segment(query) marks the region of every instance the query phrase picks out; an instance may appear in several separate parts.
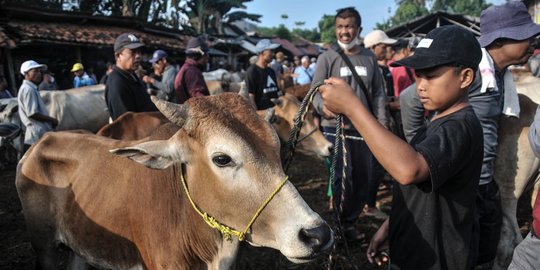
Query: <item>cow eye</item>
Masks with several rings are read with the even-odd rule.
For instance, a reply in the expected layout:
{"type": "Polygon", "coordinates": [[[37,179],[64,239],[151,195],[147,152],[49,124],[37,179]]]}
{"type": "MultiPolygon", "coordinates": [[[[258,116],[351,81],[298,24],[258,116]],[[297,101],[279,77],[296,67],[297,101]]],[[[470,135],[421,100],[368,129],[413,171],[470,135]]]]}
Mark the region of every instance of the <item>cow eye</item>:
{"type": "Polygon", "coordinates": [[[233,164],[232,159],[230,156],[223,154],[222,154],[212,158],[212,160],[216,166],[221,167],[232,166],[233,164]]]}

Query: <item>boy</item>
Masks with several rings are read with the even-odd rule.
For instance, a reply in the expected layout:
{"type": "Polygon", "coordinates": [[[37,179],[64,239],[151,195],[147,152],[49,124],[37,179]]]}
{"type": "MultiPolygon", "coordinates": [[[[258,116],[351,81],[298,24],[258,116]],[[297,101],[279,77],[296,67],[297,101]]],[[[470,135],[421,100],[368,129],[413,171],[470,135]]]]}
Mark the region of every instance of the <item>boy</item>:
{"type": "Polygon", "coordinates": [[[413,68],[417,75],[417,92],[426,110],[437,112],[430,123],[415,136],[409,145],[380,125],[363,104],[359,101],[345,82],[335,78],[328,79],[320,89],[325,107],[334,113],[342,113],[352,121],[379,162],[400,185],[395,185],[390,218],[386,220],[373,237],[367,251],[368,261],[380,264],[385,259],[380,256],[379,251],[388,239],[392,266],[402,269],[471,269],[476,264],[477,246],[474,239],[477,228],[474,216],[476,195],[483,155],[483,139],[481,125],[468,102],[467,90],[474,79],[474,75],[481,58],[480,47],[475,37],[469,32],[457,26],[445,26],[433,30],[419,43],[415,55],[396,61],[393,65],[413,68]]]}

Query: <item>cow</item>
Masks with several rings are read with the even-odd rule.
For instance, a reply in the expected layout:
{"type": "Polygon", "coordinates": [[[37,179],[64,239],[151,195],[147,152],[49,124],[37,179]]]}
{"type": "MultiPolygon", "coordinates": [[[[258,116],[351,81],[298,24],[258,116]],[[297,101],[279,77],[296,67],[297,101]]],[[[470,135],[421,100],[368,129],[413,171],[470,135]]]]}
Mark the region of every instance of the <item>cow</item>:
{"type": "Polygon", "coordinates": [[[96,85],[59,91],[40,91],[41,98],[46,106],[50,116],[60,120],[56,130],[68,130],[83,129],[94,133],[109,122],[109,115],[104,95],[105,85],[99,84],[96,85]]]}
{"type": "MultiPolygon", "coordinates": [[[[497,158],[495,161],[494,177],[498,184],[500,190],[503,219],[501,230],[501,234],[493,269],[507,269],[511,261],[514,248],[518,245],[522,238],[516,218],[518,201],[528,185],[533,185],[534,181],[538,181],[539,160],[534,156],[527,137],[529,127],[533,120],[538,104],[540,104],[540,80],[531,75],[525,75],[521,74],[516,81],[516,88],[518,93],[521,112],[519,118],[503,117],[499,121],[497,158]]],[[[537,184],[535,190],[539,189],[537,184]]]]}
{"type": "Polygon", "coordinates": [[[138,140],[146,137],[152,134],[156,129],[165,124],[171,122],[160,112],[126,112],[111,123],[103,126],[95,135],[107,137],[119,140],[138,140]]]}
{"type": "MultiPolygon", "coordinates": [[[[98,131],[101,127],[108,123],[109,116],[104,98],[105,85],[96,85],[66,90],[54,91],[41,91],[39,92],[47,108],[49,115],[59,120],[56,130],[69,130],[82,129],[94,132],[98,131]]],[[[20,120],[18,112],[18,105],[17,98],[0,100],[0,123],[10,123],[24,129],[20,120]]],[[[10,156],[20,156],[22,152],[23,147],[19,144],[21,136],[25,137],[21,131],[19,136],[7,140],[3,138],[0,143],[3,155],[10,156]],[[16,150],[18,154],[10,154],[16,150]]],[[[7,163],[14,163],[15,160],[7,159],[7,163]]]]}
{"type": "MultiPolygon", "coordinates": [[[[326,140],[316,124],[315,123],[313,114],[309,113],[306,116],[304,123],[300,132],[298,146],[297,150],[301,153],[323,158],[329,156],[332,144],[326,140]]],[[[279,97],[274,107],[275,113],[275,119],[272,124],[281,140],[286,142],[288,141],[290,132],[294,126],[294,119],[300,108],[300,103],[296,97],[286,92],[285,95],[279,97]]]]}
{"type": "Polygon", "coordinates": [[[62,244],[72,251],[71,267],[82,267],[86,264],[107,269],[227,269],[234,263],[241,239],[255,246],[264,246],[277,249],[292,262],[300,263],[310,260],[333,245],[334,237],[330,227],[309,207],[286,177],[279,159],[279,140],[271,125],[258,116],[248,102],[238,94],[227,94],[192,98],[182,105],[174,104],[152,98],[157,107],[178,130],[174,135],[157,133],[138,141],[115,140],[87,133],[62,132],[48,133],[29,149],[17,166],[16,185],[31,242],[41,267],[47,269],[57,269],[57,245],[62,244]]]}
{"type": "MultiPolygon", "coordinates": [[[[54,91],[39,91],[40,95],[47,109],[50,116],[59,120],[59,125],[55,128],[58,130],[66,130],[83,129],[92,132],[96,132],[103,126],[108,123],[109,117],[104,97],[105,85],[100,84],[85,87],[54,91]]],[[[10,99],[3,99],[0,103],[9,105],[0,113],[0,122],[21,123],[16,108],[18,108],[17,98],[10,99]]]]}

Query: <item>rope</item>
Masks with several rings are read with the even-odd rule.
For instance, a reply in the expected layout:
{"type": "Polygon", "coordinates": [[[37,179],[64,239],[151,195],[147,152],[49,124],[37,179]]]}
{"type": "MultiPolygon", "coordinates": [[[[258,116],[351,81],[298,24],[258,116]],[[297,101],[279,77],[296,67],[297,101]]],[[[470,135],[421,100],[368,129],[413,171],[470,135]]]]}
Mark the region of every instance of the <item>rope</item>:
{"type": "MultiPolygon", "coordinates": [[[[301,129],[309,108],[318,89],[323,83],[319,82],[313,84],[304,98],[296,115],[294,121],[294,125],[290,133],[286,148],[286,152],[283,161],[285,172],[287,172],[292,161],[301,129]]],[[[339,147],[341,144],[342,148],[344,161],[342,166],[344,171],[346,164],[346,150],[344,140],[353,136],[344,136],[342,127],[343,125],[343,115],[336,115],[336,134],[332,134],[335,136],[334,148],[330,172],[330,179],[332,192],[336,187],[335,170],[337,163],[339,147]]],[[[338,199],[335,195],[334,198],[334,208],[333,215],[337,226],[336,227],[337,236],[341,236],[341,239],[345,239],[341,224],[340,213],[342,209],[343,198],[338,199]]],[[[334,254],[336,253],[337,247],[337,240],[334,244],[332,252],[329,255],[328,269],[333,269],[334,254]]],[[[345,248],[347,258],[351,258],[347,241],[343,241],[345,248]]],[[[345,190],[345,184],[342,179],[342,197],[345,190]]],[[[315,131],[311,131],[309,135],[304,136],[302,139],[304,139],[315,131]]],[[[354,268],[357,269],[355,265],[351,263],[354,268]]],[[[346,175],[343,171],[343,177],[346,175]]]]}
{"type": "Polygon", "coordinates": [[[227,240],[231,240],[233,235],[237,237],[239,241],[244,241],[247,234],[253,224],[260,214],[268,204],[275,196],[281,189],[288,179],[288,175],[284,179],[267,199],[266,199],[253,216],[248,224],[242,232],[233,229],[221,223],[211,216],[205,212],[202,212],[198,206],[195,203],[190,195],[185,179],[183,175],[182,164],[179,164],[179,172],[183,187],[185,191],[187,197],[192,207],[203,219],[210,227],[219,231],[222,235],[223,239],[227,240]]]}
{"type": "Polygon", "coordinates": [[[282,163],[283,163],[286,174],[292,161],[298,140],[302,126],[308,111],[309,107],[313,100],[315,94],[319,87],[324,83],[319,82],[313,84],[303,100],[297,113],[294,120],[294,125],[290,132],[288,141],[286,147],[286,155],[285,155],[282,163]]]}

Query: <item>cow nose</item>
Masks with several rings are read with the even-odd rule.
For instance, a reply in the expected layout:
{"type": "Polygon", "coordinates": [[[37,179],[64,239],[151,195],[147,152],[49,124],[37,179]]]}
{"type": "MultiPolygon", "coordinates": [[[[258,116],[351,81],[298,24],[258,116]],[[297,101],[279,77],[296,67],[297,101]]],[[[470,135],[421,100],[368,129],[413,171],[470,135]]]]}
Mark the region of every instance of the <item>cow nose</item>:
{"type": "Polygon", "coordinates": [[[333,245],[334,238],[332,236],[332,231],[327,224],[322,224],[322,225],[314,228],[306,229],[301,229],[299,233],[299,237],[302,242],[306,244],[306,246],[311,248],[314,252],[320,252],[324,251],[329,248],[333,245]]]}

